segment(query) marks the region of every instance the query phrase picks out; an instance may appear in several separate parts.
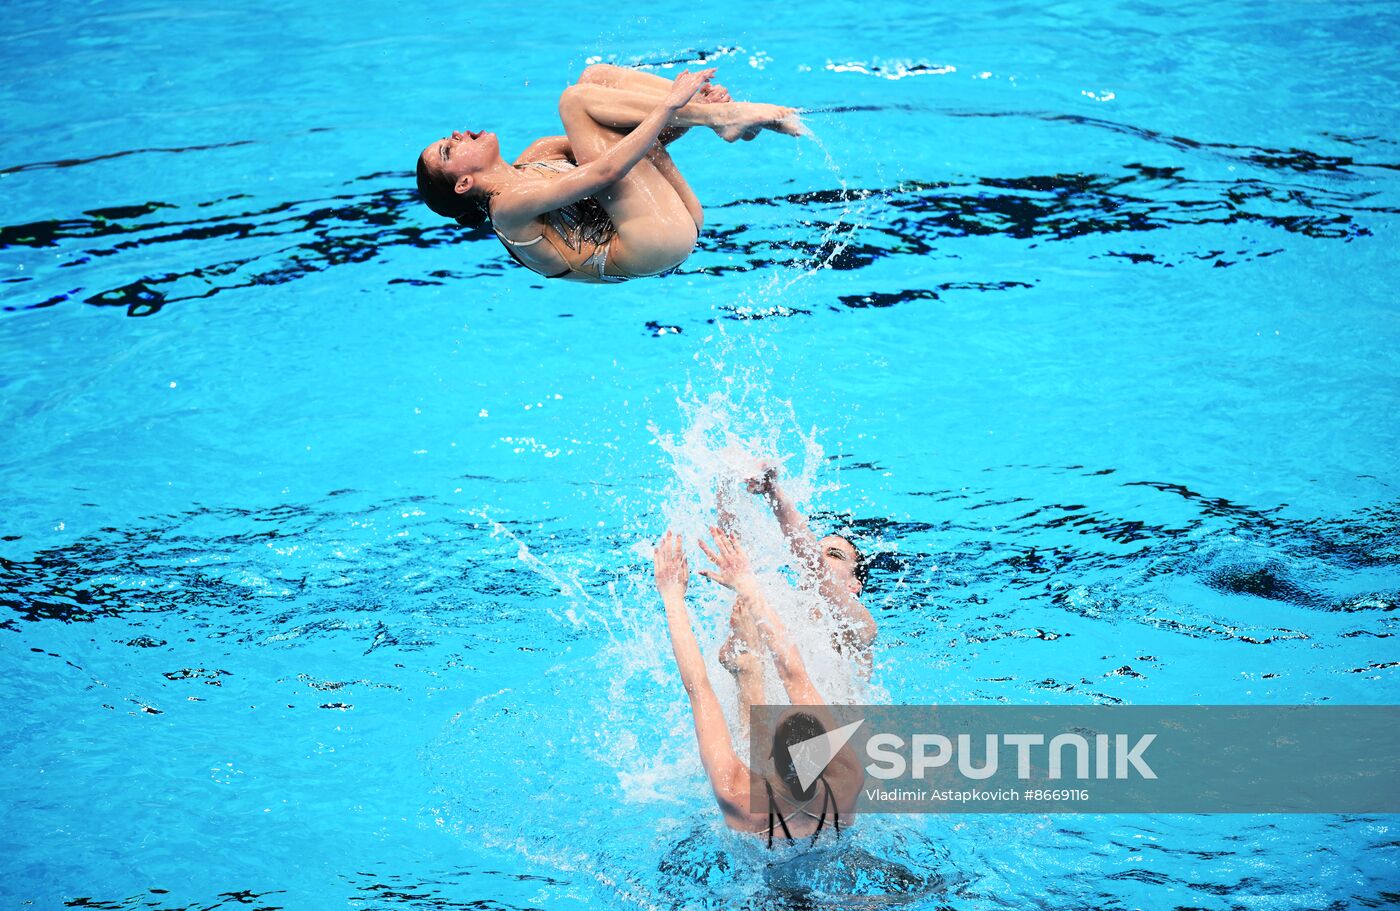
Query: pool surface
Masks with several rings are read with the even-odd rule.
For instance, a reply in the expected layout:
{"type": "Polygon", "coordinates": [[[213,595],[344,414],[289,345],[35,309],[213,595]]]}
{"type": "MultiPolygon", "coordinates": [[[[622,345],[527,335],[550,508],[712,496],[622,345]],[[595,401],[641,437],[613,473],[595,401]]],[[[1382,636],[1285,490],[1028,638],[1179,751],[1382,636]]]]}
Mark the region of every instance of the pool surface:
{"type": "MultiPolygon", "coordinates": [[[[1400,595],[1400,323],[1394,294],[1400,246],[1400,6],[1394,3],[798,4],[650,4],[645,13],[552,5],[34,3],[8,3],[0,160],[0,427],[0,701],[0,904],[7,908],[1070,908],[1345,909],[1400,903],[1400,851],[1394,816],[890,816],[865,818],[833,847],[779,858],[724,830],[702,771],[646,554],[668,525],[693,538],[711,518],[714,479],[749,456],[777,458],[821,529],[847,528],[876,558],[866,602],[881,624],[872,685],[844,695],[902,703],[1395,704],[1400,595]],[[592,61],[644,66],[663,74],[704,63],[739,98],[803,106],[813,139],[684,137],[674,155],[708,210],[699,249],[675,276],[602,288],[547,281],[521,270],[491,236],[446,225],[417,201],[410,171],[419,148],[452,128],[497,129],[507,153],[558,129],[556,97],[592,61]]],[[[715,661],[729,605],[700,578],[691,582],[700,640],[725,699],[733,690],[715,661]]],[[[777,533],[747,501],[743,515],[765,566],[776,562],[777,533]]]]}

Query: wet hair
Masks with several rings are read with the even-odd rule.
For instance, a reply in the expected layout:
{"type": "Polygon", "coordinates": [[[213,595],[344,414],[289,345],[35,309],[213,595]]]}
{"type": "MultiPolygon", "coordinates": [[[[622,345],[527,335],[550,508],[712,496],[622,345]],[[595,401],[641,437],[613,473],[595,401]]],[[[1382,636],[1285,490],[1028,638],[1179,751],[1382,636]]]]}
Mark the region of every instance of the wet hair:
{"type": "Polygon", "coordinates": [[[775,769],[795,799],[802,801],[810,800],[815,794],[817,781],[811,782],[807,788],[803,789],[790,752],[792,746],[827,733],[825,726],[814,715],[804,712],[794,712],[783,719],[774,731],[772,753],[775,769]]]}
{"type": "Polygon", "coordinates": [[[434,171],[430,169],[424,156],[420,154],[416,171],[418,192],[425,204],[435,213],[467,227],[480,227],[489,221],[489,200],[482,196],[458,194],[453,180],[441,171],[434,171]]]}
{"type": "Polygon", "coordinates": [[[844,534],[834,532],[833,535],[840,538],[850,545],[855,555],[853,574],[860,583],[863,589],[867,586],[869,573],[869,561],[860,548],[853,540],[844,534]]]}

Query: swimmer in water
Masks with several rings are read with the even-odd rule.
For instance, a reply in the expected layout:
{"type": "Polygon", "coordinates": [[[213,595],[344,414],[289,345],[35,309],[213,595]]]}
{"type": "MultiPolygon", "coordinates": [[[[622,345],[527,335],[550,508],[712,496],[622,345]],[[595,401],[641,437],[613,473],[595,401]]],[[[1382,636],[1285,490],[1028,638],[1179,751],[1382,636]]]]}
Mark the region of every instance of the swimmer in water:
{"type": "Polygon", "coordinates": [[[790,749],[806,740],[837,728],[784,625],[764,599],[747,557],[735,540],[716,527],[712,529],[713,549],[700,544],[716,567],[703,574],[735,591],[740,611],[752,623],[757,640],[770,652],[789,699],[797,709],[778,722],[772,736],[773,774],[760,774],[743,762],[735,751],[720,704],[710,682],[685,604],[689,572],[680,537],[668,531],[655,551],[655,580],[664,604],[675,658],[692,710],[700,756],[726,823],[733,829],[767,838],[769,848],[777,836],[790,841],[830,831],[839,836],[842,825],[850,825],[865,773],[849,743],[842,747],[817,779],[802,786],[790,749]]]}
{"type": "Polygon", "coordinates": [[[537,139],[510,165],[501,157],[496,134],[485,131],[457,131],[428,145],[418,157],[417,179],[420,195],[433,211],[468,227],[488,223],[514,260],[542,276],[592,283],[614,283],[671,271],[690,255],[703,223],[703,209],[668,153],[667,144],[692,127],[708,127],[727,141],[754,139],[764,129],[799,136],[806,132],[792,108],[732,101],[724,88],[710,84],[715,69],[681,73],[674,79],[598,63],[585,69],[578,83],[563,90],[558,109],[567,135],[537,139]]]}
{"type": "MultiPolygon", "coordinates": [[[[778,467],[764,464],[755,476],[745,481],[749,492],[760,495],[774,513],[798,565],[805,586],[814,586],[834,623],[832,647],[836,655],[853,662],[867,681],[871,676],[873,644],[877,634],[876,621],[859,599],[869,575],[865,557],[850,539],[835,533],[817,540],[806,519],[777,481],[778,467]]],[[[720,663],[734,675],[739,692],[741,718],[748,718],[748,706],[764,703],[762,650],[753,623],[736,601],[731,617],[729,634],[719,653],[720,663]]],[[[720,527],[732,530],[734,522],[728,508],[726,487],[721,486],[719,502],[720,527]]],[[[825,618],[821,607],[812,607],[810,620],[821,623],[825,618]]]]}

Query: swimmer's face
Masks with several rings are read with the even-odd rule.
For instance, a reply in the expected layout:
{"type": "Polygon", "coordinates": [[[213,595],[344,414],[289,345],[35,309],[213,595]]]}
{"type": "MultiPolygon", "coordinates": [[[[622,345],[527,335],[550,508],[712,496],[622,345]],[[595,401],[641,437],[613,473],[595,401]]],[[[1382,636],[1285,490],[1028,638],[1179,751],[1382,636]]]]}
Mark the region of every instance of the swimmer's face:
{"type": "Polygon", "coordinates": [[[821,560],[830,576],[854,595],[858,595],[863,587],[856,574],[857,552],[854,546],[844,537],[832,534],[822,538],[818,543],[821,560]]]}
{"type": "Polygon", "coordinates": [[[450,178],[459,194],[468,192],[474,184],[476,174],[499,158],[499,143],[496,134],[485,131],[454,131],[449,135],[436,141],[425,148],[421,154],[423,160],[431,171],[442,174],[450,178]]]}

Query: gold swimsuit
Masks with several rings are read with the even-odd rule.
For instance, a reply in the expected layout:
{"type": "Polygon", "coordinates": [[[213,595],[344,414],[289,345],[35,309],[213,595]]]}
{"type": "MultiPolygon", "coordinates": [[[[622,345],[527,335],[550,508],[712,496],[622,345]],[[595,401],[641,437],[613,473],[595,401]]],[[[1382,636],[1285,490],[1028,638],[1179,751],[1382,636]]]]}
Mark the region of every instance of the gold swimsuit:
{"type": "MultiPolygon", "coordinates": [[[[493,226],[493,230],[515,260],[532,271],[538,271],[517,254],[517,248],[529,247],[547,239],[561,259],[570,264],[564,271],[546,278],[566,278],[572,273],[590,282],[621,283],[635,276],[609,274],[605,272],[611,242],[616,236],[616,230],[607,214],[592,197],[579,200],[545,214],[544,218],[573,253],[573,258],[558,243],[548,230],[528,241],[513,241],[493,226]],[[573,265],[573,259],[590,245],[595,250],[577,266],[573,265]]],[[[531,161],[520,167],[534,167],[557,173],[573,170],[577,166],[569,160],[531,161]]]]}

